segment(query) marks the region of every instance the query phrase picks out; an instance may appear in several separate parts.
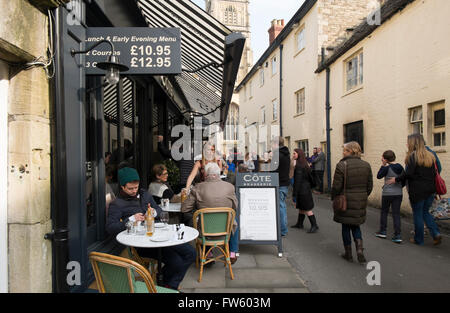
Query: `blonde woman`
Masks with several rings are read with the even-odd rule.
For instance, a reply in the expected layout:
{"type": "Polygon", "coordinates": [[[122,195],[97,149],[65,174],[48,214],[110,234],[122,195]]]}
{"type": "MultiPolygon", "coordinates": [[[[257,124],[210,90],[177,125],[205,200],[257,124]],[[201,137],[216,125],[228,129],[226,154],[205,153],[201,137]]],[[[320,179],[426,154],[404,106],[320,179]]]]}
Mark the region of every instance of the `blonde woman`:
{"type": "Polygon", "coordinates": [[[361,146],[356,142],[350,142],[343,145],[343,158],[336,166],[332,187],[331,194],[332,199],[341,194],[345,193],[347,201],[347,208],[345,212],[337,211],[334,212],[334,221],[342,224],[342,236],[344,244],[345,253],[341,255],[346,260],[352,262],[353,260],[352,254],[351,237],[353,235],[356,248],[358,262],[363,263],[367,263],[363,253],[363,246],[362,235],[360,227],[366,221],[366,212],[367,200],[373,188],[373,180],[372,171],[369,163],[365,161],[361,160],[361,146]],[[344,180],[346,180],[346,186],[344,192],[344,180]]]}
{"type": "Polygon", "coordinates": [[[216,150],[214,144],[207,142],[204,147],[202,155],[200,160],[196,160],[193,168],[187,180],[186,189],[189,190],[194,180],[199,173],[200,175],[200,181],[204,181],[206,177],[205,167],[208,163],[212,162],[217,163],[219,167],[222,172],[222,164],[221,160],[217,158],[216,150]]]}
{"type": "Polygon", "coordinates": [[[424,221],[429,229],[434,240],[434,245],[440,244],[442,239],[438,227],[429,211],[433,201],[436,192],[435,181],[436,170],[435,165],[436,160],[433,154],[426,149],[423,137],[419,134],[413,134],[408,136],[407,141],[407,154],[405,159],[406,169],[404,173],[399,177],[390,179],[387,183],[392,184],[399,182],[406,183],[413,214],[415,229],[415,236],[410,241],[415,244],[424,245],[424,221]]]}

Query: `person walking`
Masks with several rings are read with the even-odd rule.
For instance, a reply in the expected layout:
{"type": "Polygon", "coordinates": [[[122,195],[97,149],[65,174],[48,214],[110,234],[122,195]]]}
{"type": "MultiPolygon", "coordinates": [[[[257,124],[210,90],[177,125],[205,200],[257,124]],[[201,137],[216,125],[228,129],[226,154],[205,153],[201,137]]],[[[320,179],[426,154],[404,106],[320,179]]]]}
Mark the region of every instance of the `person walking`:
{"type": "Polygon", "coordinates": [[[433,154],[426,149],[423,138],[420,134],[413,134],[408,136],[407,141],[407,154],[405,159],[406,167],[405,172],[398,177],[389,179],[388,184],[394,184],[400,182],[406,183],[410,201],[413,210],[414,228],[414,237],[409,240],[419,246],[424,244],[424,223],[426,224],[433,238],[434,245],[440,245],[442,238],[438,227],[429,211],[434,199],[436,191],[435,181],[436,171],[436,160],[433,154]]]}
{"type": "Polygon", "coordinates": [[[373,180],[372,171],[369,163],[365,161],[361,160],[361,146],[356,142],[352,141],[344,144],[343,151],[343,158],[336,166],[331,192],[332,201],[337,195],[345,194],[347,202],[347,207],[345,211],[334,211],[334,221],[342,224],[342,236],[344,245],[345,253],[341,255],[345,260],[353,262],[351,242],[351,235],[353,235],[356,248],[357,258],[359,263],[367,263],[363,251],[363,243],[360,225],[364,224],[366,217],[367,200],[373,188],[373,180]],[[345,183],[345,191],[344,188],[344,181],[345,183]]]}
{"type": "Polygon", "coordinates": [[[320,147],[316,147],[317,153],[317,157],[312,160],[312,165],[314,169],[315,176],[314,177],[316,181],[317,188],[317,192],[315,193],[322,194],[323,192],[323,179],[325,168],[325,164],[326,160],[325,155],[320,147]]]}
{"type": "Polygon", "coordinates": [[[377,175],[377,179],[385,179],[385,183],[383,187],[382,196],[382,205],[380,217],[380,230],[375,234],[377,237],[385,239],[387,237],[386,233],[387,227],[387,217],[391,206],[392,208],[392,213],[394,228],[394,235],[391,240],[396,243],[402,243],[401,232],[401,225],[400,210],[403,194],[403,186],[400,182],[393,184],[385,184],[389,179],[399,177],[404,171],[403,166],[395,162],[396,157],[394,152],[392,150],[388,150],[383,153],[381,161],[382,161],[382,165],[377,175]]]}
{"type": "Polygon", "coordinates": [[[284,138],[280,137],[275,137],[272,141],[272,148],[273,153],[270,164],[270,168],[271,172],[276,172],[279,176],[279,204],[281,224],[281,235],[286,236],[288,232],[287,222],[286,201],[289,185],[290,183],[289,174],[291,162],[289,149],[284,145],[284,138]]]}
{"type": "Polygon", "coordinates": [[[299,211],[297,223],[290,227],[295,228],[303,229],[303,222],[306,215],[311,223],[311,227],[308,233],[315,233],[319,228],[316,221],[315,216],[312,210],[314,207],[314,203],[311,188],[313,187],[314,183],[310,167],[309,166],[304,151],[300,149],[295,149],[293,153],[293,158],[296,162],[293,176],[294,180],[293,193],[293,198],[296,199],[296,207],[299,211]]]}

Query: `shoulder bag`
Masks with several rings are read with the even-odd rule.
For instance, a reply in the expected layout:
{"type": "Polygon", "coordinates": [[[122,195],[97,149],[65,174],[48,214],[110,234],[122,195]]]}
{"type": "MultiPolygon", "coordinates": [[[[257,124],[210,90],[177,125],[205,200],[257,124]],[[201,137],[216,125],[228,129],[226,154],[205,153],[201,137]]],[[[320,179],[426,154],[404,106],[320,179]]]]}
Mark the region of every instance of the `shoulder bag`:
{"type": "Polygon", "coordinates": [[[344,183],[343,194],[335,196],[334,200],[333,201],[333,208],[335,212],[345,212],[347,209],[347,202],[345,193],[346,189],[347,171],[347,163],[348,162],[344,161],[344,183]]]}
{"type": "Polygon", "coordinates": [[[439,195],[445,195],[447,192],[445,182],[439,173],[436,162],[434,163],[435,169],[435,181],[436,193],[439,195]]]}

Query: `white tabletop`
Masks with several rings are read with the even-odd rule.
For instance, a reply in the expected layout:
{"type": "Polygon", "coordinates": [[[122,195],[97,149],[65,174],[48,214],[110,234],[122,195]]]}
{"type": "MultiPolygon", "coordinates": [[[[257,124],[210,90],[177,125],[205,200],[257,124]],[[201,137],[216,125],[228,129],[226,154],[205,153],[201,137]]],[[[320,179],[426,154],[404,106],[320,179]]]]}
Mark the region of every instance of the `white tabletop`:
{"type": "Polygon", "coordinates": [[[164,210],[162,211],[171,212],[181,212],[181,203],[169,203],[169,208],[167,209],[161,206],[161,208],[164,210]]]}
{"type": "Polygon", "coordinates": [[[128,234],[126,230],[120,233],[116,236],[116,240],[123,245],[141,248],[158,248],[165,247],[174,246],[189,242],[197,238],[200,233],[194,228],[186,226],[182,226],[179,232],[180,233],[184,230],[184,236],[182,240],[178,240],[177,233],[175,229],[175,225],[169,225],[165,228],[155,228],[155,234],[151,237],[147,236],[144,232],[142,235],[128,234]],[[162,236],[169,239],[168,240],[162,241],[152,241],[162,236]]]}

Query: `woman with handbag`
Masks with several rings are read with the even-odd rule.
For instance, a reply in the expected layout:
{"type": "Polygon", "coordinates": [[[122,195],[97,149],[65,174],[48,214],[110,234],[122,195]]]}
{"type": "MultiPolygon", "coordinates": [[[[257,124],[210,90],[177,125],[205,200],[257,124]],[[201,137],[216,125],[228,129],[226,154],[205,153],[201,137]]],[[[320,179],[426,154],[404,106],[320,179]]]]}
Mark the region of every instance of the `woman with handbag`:
{"type": "MultiPolygon", "coordinates": [[[[423,137],[419,134],[408,135],[407,144],[408,151],[405,159],[406,169],[404,173],[398,177],[387,182],[391,184],[398,182],[406,183],[413,214],[415,230],[414,238],[411,238],[410,242],[420,245],[424,245],[424,221],[430,231],[434,241],[434,245],[440,244],[442,240],[438,227],[429,211],[434,199],[436,193],[440,194],[446,191],[437,190],[437,187],[441,188],[443,182],[438,172],[435,158],[433,154],[426,149],[423,137]]],[[[443,187],[445,190],[445,183],[443,187]]]]}
{"type": "Polygon", "coordinates": [[[314,206],[311,187],[312,189],[315,185],[311,170],[306,159],[304,151],[300,149],[295,149],[293,153],[293,159],[295,160],[295,164],[293,176],[294,180],[293,193],[293,197],[296,203],[296,207],[299,211],[297,223],[291,227],[302,229],[304,220],[306,215],[311,223],[311,227],[308,233],[315,233],[319,228],[317,224],[315,216],[312,210],[314,206]]]}
{"type": "Polygon", "coordinates": [[[367,263],[363,253],[363,248],[362,235],[360,227],[366,220],[366,212],[367,200],[373,188],[373,182],[372,171],[369,163],[361,160],[361,146],[356,142],[350,142],[343,145],[343,158],[336,166],[331,192],[331,196],[333,201],[334,215],[334,221],[342,224],[342,236],[344,245],[345,253],[341,255],[345,260],[353,262],[351,240],[352,233],[355,243],[358,262],[363,263],[367,263]]]}

